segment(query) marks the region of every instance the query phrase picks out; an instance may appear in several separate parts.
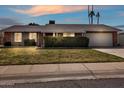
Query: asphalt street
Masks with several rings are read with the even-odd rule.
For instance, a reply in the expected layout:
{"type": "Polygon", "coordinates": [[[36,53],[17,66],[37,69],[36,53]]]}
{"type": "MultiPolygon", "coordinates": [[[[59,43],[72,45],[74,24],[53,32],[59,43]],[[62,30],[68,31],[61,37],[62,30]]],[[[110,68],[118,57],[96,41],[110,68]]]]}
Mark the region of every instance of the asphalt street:
{"type": "Polygon", "coordinates": [[[117,79],[91,79],[87,80],[89,79],[85,80],[87,79],[79,80],[73,80],[57,81],[43,82],[27,83],[21,83],[12,85],[8,85],[0,86],[2,88],[124,88],[124,78],[119,78],[121,79],[117,78],[119,79],[115,78],[117,79]]]}

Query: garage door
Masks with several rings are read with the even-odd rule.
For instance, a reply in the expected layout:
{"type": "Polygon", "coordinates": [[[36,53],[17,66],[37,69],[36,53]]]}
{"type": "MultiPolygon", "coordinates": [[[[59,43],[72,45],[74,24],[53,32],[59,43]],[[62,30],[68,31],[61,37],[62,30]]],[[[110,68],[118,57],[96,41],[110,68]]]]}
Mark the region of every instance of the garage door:
{"type": "Polygon", "coordinates": [[[86,36],[90,39],[89,44],[89,46],[96,47],[109,47],[113,46],[112,33],[87,33],[87,35],[86,36]]]}

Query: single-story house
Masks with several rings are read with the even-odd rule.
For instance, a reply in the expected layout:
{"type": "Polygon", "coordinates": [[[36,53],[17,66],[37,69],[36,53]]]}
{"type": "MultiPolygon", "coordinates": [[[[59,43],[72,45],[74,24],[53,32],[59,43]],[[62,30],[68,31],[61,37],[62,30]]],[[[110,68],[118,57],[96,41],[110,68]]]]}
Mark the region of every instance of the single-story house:
{"type": "Polygon", "coordinates": [[[1,47],[3,40],[3,32],[0,32],[0,47],[1,47]]]}
{"type": "Polygon", "coordinates": [[[120,46],[124,46],[124,31],[120,31],[118,34],[118,41],[120,45],[120,46]]]}
{"type": "Polygon", "coordinates": [[[117,45],[118,43],[117,36],[118,38],[117,33],[118,31],[122,31],[121,30],[114,27],[109,26],[102,24],[48,24],[44,25],[37,26],[27,25],[15,25],[1,30],[4,34],[3,42],[1,43],[10,42],[11,42],[12,46],[24,46],[24,40],[27,39],[34,39],[36,43],[37,46],[39,46],[43,47],[43,42],[42,37],[45,36],[50,36],[57,37],[55,36],[70,37],[74,37],[78,36],[87,37],[89,38],[89,46],[92,47],[112,47],[117,45]]]}

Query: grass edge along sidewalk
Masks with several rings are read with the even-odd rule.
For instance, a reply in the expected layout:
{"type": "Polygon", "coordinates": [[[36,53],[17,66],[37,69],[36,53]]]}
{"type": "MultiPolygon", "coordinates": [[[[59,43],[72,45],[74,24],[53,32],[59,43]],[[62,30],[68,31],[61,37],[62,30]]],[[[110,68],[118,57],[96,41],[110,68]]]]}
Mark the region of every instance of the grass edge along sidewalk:
{"type": "Polygon", "coordinates": [[[22,65],[39,64],[45,64],[62,63],[90,63],[103,62],[101,63],[108,62],[124,62],[124,58],[119,57],[114,55],[109,54],[97,51],[98,50],[88,49],[45,49],[29,48],[1,48],[0,51],[0,65],[22,65]]]}

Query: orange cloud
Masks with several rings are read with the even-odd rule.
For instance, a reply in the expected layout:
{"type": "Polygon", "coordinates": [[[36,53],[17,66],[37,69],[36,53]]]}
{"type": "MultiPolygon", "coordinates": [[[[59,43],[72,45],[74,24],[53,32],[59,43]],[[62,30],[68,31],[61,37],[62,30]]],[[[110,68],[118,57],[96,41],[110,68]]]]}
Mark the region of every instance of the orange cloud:
{"type": "Polygon", "coordinates": [[[51,14],[59,14],[63,13],[74,12],[84,10],[88,9],[87,8],[87,6],[83,6],[79,5],[75,6],[77,5],[64,5],[66,6],[62,5],[43,5],[41,6],[32,6],[31,8],[23,10],[20,9],[19,11],[19,9],[15,10],[17,13],[27,14],[33,16],[39,16],[51,14]]]}

